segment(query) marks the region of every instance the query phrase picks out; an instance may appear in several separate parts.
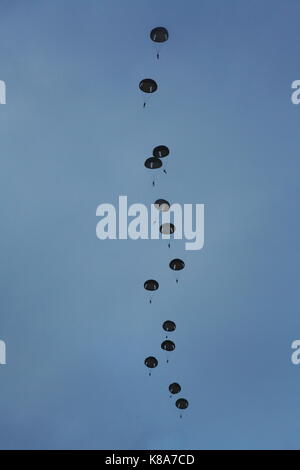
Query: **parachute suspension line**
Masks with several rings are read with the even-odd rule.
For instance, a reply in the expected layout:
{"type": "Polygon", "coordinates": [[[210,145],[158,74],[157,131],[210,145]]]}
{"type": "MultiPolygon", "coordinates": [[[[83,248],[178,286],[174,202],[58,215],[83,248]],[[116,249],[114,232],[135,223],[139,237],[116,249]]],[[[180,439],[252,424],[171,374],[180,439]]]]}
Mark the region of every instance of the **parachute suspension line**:
{"type": "Polygon", "coordinates": [[[153,292],[150,292],[149,295],[149,304],[152,304],[153,300],[153,292]]]}
{"type": "Polygon", "coordinates": [[[160,60],[161,56],[161,51],[163,50],[163,46],[162,43],[157,42],[155,46],[156,52],[156,59],[159,60],[160,60]]]}
{"type": "Polygon", "coordinates": [[[147,93],[142,94],[144,95],[143,98],[143,108],[144,110],[147,106],[148,108],[149,101],[149,97],[147,93]]]}
{"type": "Polygon", "coordinates": [[[153,170],[152,186],[154,188],[156,185],[156,178],[155,171],[157,170],[153,170]]]}
{"type": "Polygon", "coordinates": [[[160,58],[160,49],[161,49],[159,44],[157,42],[155,46],[156,52],[156,59],[159,60],[160,58]]]}

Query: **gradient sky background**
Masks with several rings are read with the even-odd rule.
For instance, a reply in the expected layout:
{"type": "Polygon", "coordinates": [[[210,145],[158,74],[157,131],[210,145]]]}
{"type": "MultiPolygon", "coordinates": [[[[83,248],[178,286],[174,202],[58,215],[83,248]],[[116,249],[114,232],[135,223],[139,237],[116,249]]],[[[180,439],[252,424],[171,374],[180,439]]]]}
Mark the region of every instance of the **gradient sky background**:
{"type": "Polygon", "coordinates": [[[299,295],[299,184],[300,108],[291,104],[291,82],[300,78],[299,1],[255,0],[186,0],[128,0],[0,0],[0,78],[7,83],[7,104],[0,107],[0,212],[1,216],[0,307],[0,338],[7,342],[7,365],[0,367],[0,448],[5,449],[262,449],[300,449],[300,370],[290,362],[292,340],[300,338],[299,295]],[[171,253],[162,241],[99,241],[95,235],[97,205],[104,202],[116,203],[119,195],[128,195],[129,202],[151,203],[159,196],[174,202],[205,203],[205,248],[199,252],[185,252],[182,240],[172,244],[171,253]],[[166,144],[171,148],[168,176],[161,174],[154,191],[143,163],[155,145],[166,144]],[[168,318],[177,321],[176,348],[168,365],[159,347],[163,337],[161,323],[168,318]],[[181,421],[166,387],[174,380],[182,383],[182,393],[191,403],[181,421]],[[148,31],[161,24],[171,31],[158,63],[148,31]],[[156,79],[160,88],[144,111],[138,81],[149,76],[156,79]],[[167,265],[171,257],[183,257],[187,266],[178,287],[167,265]],[[162,285],[152,305],[148,304],[142,282],[154,276],[162,285]],[[155,354],[161,363],[150,378],[143,362],[146,356],[155,354]]]}

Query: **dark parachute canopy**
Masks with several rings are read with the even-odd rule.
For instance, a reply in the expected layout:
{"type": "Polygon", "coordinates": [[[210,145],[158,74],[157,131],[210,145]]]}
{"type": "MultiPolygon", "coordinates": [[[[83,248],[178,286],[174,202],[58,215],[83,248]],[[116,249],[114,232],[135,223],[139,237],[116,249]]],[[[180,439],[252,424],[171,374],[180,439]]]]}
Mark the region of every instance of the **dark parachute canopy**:
{"type": "Polygon", "coordinates": [[[164,27],[157,27],[153,29],[152,29],[150,33],[150,37],[152,41],[160,43],[167,41],[169,37],[168,30],[164,27]]]}
{"type": "Polygon", "coordinates": [[[161,345],[161,348],[166,351],[171,351],[175,350],[175,343],[169,340],[165,340],[161,345]]]}
{"type": "Polygon", "coordinates": [[[158,289],[159,287],[159,283],[155,280],[146,280],[144,284],[144,288],[149,291],[154,291],[158,289]]]}
{"type": "Polygon", "coordinates": [[[167,201],[163,199],[157,199],[154,204],[156,209],[162,212],[167,212],[170,208],[170,203],[167,201]]]}
{"type": "Polygon", "coordinates": [[[173,259],[169,264],[169,265],[172,270],[177,271],[184,269],[185,265],[184,261],[180,259],[173,259]]]}
{"type": "Polygon", "coordinates": [[[174,233],[176,229],[174,225],[175,224],[169,223],[165,223],[160,226],[160,233],[165,234],[169,234],[169,235],[174,233]]]}
{"type": "Polygon", "coordinates": [[[172,320],[168,320],[163,323],[163,329],[168,332],[171,332],[175,331],[176,327],[176,326],[175,322],[171,321],[172,320]]]}
{"type": "Polygon", "coordinates": [[[173,383],[169,385],[169,390],[171,394],[178,394],[181,390],[181,386],[177,383],[173,383]]]}
{"type": "Polygon", "coordinates": [[[181,398],[176,401],[176,407],[179,409],[184,409],[188,408],[189,404],[187,400],[183,398],[181,398]]]}
{"type": "Polygon", "coordinates": [[[162,145],[155,147],[153,150],[153,156],[159,158],[163,158],[168,156],[170,152],[168,147],[163,145],[162,145]]]}
{"type": "Polygon", "coordinates": [[[160,159],[159,158],[151,157],[147,159],[146,160],[144,164],[146,168],[151,169],[157,169],[161,167],[162,165],[162,163],[160,159]]]}
{"type": "Polygon", "coordinates": [[[149,356],[151,357],[147,357],[144,362],[147,367],[152,369],[153,368],[157,367],[158,363],[158,361],[155,357],[149,356]]]}
{"type": "Polygon", "coordinates": [[[157,90],[158,86],[156,82],[152,79],[147,78],[140,81],[139,86],[140,90],[144,92],[145,93],[153,93],[157,90]]]}

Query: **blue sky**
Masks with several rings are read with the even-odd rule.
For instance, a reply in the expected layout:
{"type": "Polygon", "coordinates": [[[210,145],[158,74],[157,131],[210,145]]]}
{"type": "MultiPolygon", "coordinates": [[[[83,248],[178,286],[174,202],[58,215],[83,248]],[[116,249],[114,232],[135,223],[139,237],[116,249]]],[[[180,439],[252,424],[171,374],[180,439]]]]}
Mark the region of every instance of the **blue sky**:
{"type": "Polygon", "coordinates": [[[0,366],[0,448],[13,449],[299,449],[299,413],[300,370],[290,362],[291,342],[300,337],[299,306],[299,120],[300,108],[291,104],[291,82],[299,78],[299,2],[272,0],[140,1],[102,0],[0,1],[0,78],[7,84],[7,105],[0,105],[0,174],[1,252],[0,275],[0,338],[7,343],[7,366],[0,366]],[[160,197],[179,203],[205,203],[205,246],[201,252],[186,252],[182,241],[172,244],[171,252],[160,241],[99,241],[95,235],[97,205],[107,202],[116,204],[119,195],[127,195],[130,203],[139,202],[147,204],[160,197]],[[161,175],[154,191],[143,163],[154,145],[166,144],[171,148],[167,176],[161,175]],[[168,318],[178,323],[174,339],[177,347],[168,365],[160,348],[162,338],[161,323],[168,318]],[[158,62],[147,34],[156,25],[165,25],[171,34],[158,62]],[[177,380],[191,405],[181,421],[168,392],[168,384],[177,380]],[[160,86],[146,110],[141,109],[143,100],[137,86],[143,77],[154,77],[160,86]],[[171,256],[185,259],[186,267],[178,287],[168,267],[171,256]],[[159,280],[161,287],[152,305],[148,305],[142,283],[151,277],[159,280]],[[142,362],[146,356],[155,354],[161,362],[150,378],[142,362]]]}

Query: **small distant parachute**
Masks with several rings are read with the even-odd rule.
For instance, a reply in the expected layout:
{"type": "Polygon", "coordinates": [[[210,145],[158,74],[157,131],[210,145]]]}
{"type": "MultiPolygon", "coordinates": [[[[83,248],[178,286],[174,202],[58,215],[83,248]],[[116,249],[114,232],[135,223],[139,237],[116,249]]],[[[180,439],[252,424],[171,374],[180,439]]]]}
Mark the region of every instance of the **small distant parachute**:
{"type": "Polygon", "coordinates": [[[164,27],[157,27],[153,29],[152,29],[150,33],[150,37],[152,41],[159,43],[160,43],[164,42],[168,40],[169,36],[168,30],[164,27]]]}
{"type": "Polygon", "coordinates": [[[184,261],[180,259],[173,259],[169,264],[169,265],[172,270],[177,271],[184,269],[185,265],[184,261]]]}
{"type": "Polygon", "coordinates": [[[139,86],[140,90],[144,92],[145,93],[154,93],[158,88],[158,86],[156,82],[152,79],[147,78],[140,81],[139,86]]]}
{"type": "MultiPolygon", "coordinates": [[[[184,261],[180,259],[173,259],[169,264],[170,269],[171,269],[174,271],[180,271],[184,269],[185,265],[184,261]]],[[[176,282],[178,285],[179,281],[179,273],[177,275],[176,282]]]]}
{"type": "Polygon", "coordinates": [[[171,332],[175,331],[176,327],[176,326],[175,322],[171,321],[172,320],[168,320],[163,323],[163,329],[168,332],[171,332]]]}
{"type": "MultiPolygon", "coordinates": [[[[184,410],[188,408],[189,404],[187,400],[183,398],[181,398],[176,401],[176,407],[181,410],[184,410]]],[[[180,418],[182,418],[182,414],[180,414],[180,418]]]]}
{"type": "Polygon", "coordinates": [[[187,400],[183,398],[181,398],[176,401],[176,406],[177,408],[182,410],[188,408],[189,404],[187,400]]]}
{"type": "Polygon", "coordinates": [[[170,203],[167,201],[163,199],[157,199],[154,204],[156,209],[162,212],[167,212],[170,208],[170,203]]]}
{"type": "MultiPolygon", "coordinates": [[[[150,356],[145,359],[144,364],[150,369],[156,368],[158,364],[158,360],[154,357],[150,356]]],[[[151,372],[149,372],[149,376],[151,376],[151,372]]]]}
{"type": "Polygon", "coordinates": [[[161,348],[164,350],[169,352],[175,350],[175,343],[169,340],[165,340],[161,345],[161,348]]]}
{"type": "Polygon", "coordinates": [[[151,357],[147,357],[144,362],[147,367],[149,368],[153,368],[157,367],[158,363],[158,361],[155,357],[149,356],[151,357]]]}
{"type": "Polygon", "coordinates": [[[155,147],[153,150],[153,156],[159,158],[163,158],[168,156],[170,152],[168,147],[163,145],[162,145],[155,147]]]}
{"type": "Polygon", "coordinates": [[[177,383],[173,383],[169,385],[169,389],[170,393],[174,395],[174,394],[178,394],[181,390],[181,386],[177,383]]]}
{"type": "Polygon", "coordinates": [[[169,234],[169,235],[174,233],[176,229],[174,225],[175,224],[169,223],[165,223],[160,226],[160,233],[165,234],[169,234]]]}
{"type": "Polygon", "coordinates": [[[163,43],[167,41],[169,37],[169,35],[168,30],[164,27],[157,27],[153,29],[152,29],[150,33],[150,37],[153,42],[156,43],[157,54],[156,55],[157,59],[161,58],[160,57],[160,49],[161,43],[163,43]]]}
{"type": "Polygon", "coordinates": [[[159,287],[159,283],[155,280],[146,280],[144,284],[144,288],[149,291],[156,291],[159,287]]]}
{"type": "Polygon", "coordinates": [[[157,169],[161,167],[162,165],[162,163],[160,159],[159,158],[151,157],[147,159],[146,160],[144,164],[146,168],[151,169],[157,169]]]}

